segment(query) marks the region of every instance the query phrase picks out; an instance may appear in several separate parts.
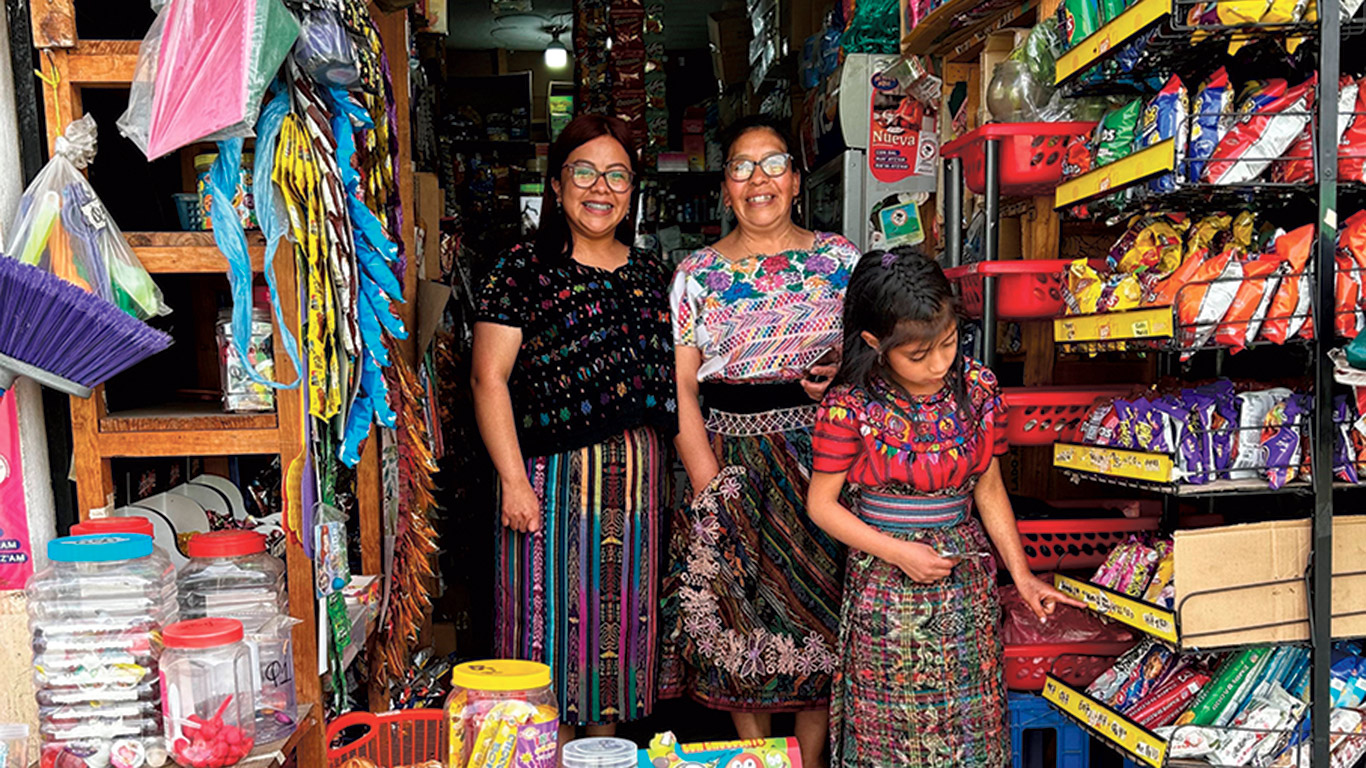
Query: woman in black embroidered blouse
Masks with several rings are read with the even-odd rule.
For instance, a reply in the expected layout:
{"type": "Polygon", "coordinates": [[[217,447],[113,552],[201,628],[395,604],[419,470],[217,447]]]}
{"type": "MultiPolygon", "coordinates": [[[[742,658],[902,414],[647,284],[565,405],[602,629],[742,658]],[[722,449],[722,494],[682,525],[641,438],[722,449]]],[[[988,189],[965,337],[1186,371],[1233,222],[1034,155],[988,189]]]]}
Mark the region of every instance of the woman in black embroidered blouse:
{"type": "Polygon", "coordinates": [[[649,253],[628,247],[634,183],[640,165],[626,124],[615,118],[585,115],[569,123],[549,152],[550,176],[537,243],[512,250],[497,264],[482,286],[474,334],[473,382],[479,427],[500,479],[502,526],[498,529],[495,630],[499,655],[550,664],[561,713],[561,744],[581,725],[594,735],[611,734],[615,723],[647,717],[654,705],[656,664],[657,549],[668,470],[664,456],[677,427],[668,285],[670,272],[649,253]]]}

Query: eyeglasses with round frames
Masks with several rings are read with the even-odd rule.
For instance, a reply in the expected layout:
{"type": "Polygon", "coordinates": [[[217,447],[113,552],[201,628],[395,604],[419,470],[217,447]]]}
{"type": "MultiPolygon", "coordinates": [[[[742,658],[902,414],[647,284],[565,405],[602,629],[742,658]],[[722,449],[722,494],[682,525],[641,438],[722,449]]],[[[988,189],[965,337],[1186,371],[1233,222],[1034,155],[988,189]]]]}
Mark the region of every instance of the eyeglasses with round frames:
{"type": "Polygon", "coordinates": [[[568,164],[562,167],[571,171],[571,182],[576,186],[583,189],[590,189],[595,185],[599,177],[604,178],[609,189],[615,192],[626,192],[632,187],[633,175],[630,171],[616,168],[600,171],[594,166],[587,164],[568,164]]]}
{"type": "Polygon", "coordinates": [[[792,167],[792,156],[787,153],[773,153],[757,161],[746,159],[738,159],[730,161],[726,166],[727,176],[732,180],[738,182],[748,181],[753,175],[756,168],[762,170],[764,174],[770,178],[778,178],[787,173],[792,167]]]}

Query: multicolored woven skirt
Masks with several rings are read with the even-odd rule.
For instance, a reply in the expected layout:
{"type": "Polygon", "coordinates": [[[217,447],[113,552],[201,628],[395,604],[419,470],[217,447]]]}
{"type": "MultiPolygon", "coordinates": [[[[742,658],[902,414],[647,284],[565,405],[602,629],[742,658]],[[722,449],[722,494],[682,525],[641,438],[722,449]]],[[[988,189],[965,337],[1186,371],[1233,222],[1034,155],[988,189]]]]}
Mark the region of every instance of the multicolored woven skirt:
{"type": "Polygon", "coordinates": [[[605,724],[641,719],[651,713],[655,697],[657,655],[657,550],[662,506],[667,500],[669,466],[665,459],[665,447],[652,429],[641,427],[587,448],[528,460],[527,472],[542,507],[542,529],[525,535],[498,526],[495,625],[497,651],[503,657],[540,661],[550,666],[563,722],[574,724],[605,724]]]}
{"type": "MultiPolygon", "coordinates": [[[[963,559],[949,578],[933,584],[918,584],[896,566],[863,552],[851,551],[847,562],[839,643],[840,669],[834,678],[831,702],[832,768],[999,768],[1009,760],[1007,713],[994,558],[971,555],[963,559]]],[[[924,543],[940,551],[971,553],[990,551],[987,539],[977,519],[966,514],[966,499],[962,514],[936,527],[883,527],[885,532],[900,539],[924,543]]],[[[910,499],[926,505],[925,514],[935,515],[944,498],[910,499]]]]}
{"type": "Polygon", "coordinates": [[[843,549],[813,524],[804,510],[811,460],[811,429],[804,427],[770,434],[713,437],[723,471],[674,521],[671,545],[671,570],[665,586],[666,649],[660,696],[689,695],[706,706],[725,711],[801,711],[825,707],[837,658],[835,654],[843,549]]]}

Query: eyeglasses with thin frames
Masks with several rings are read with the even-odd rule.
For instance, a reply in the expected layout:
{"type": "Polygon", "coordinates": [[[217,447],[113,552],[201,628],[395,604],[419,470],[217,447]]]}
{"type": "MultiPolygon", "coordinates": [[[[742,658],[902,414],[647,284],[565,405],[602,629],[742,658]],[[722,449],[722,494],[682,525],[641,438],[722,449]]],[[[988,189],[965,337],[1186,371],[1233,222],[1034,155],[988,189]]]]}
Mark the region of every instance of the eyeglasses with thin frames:
{"type": "Polygon", "coordinates": [[[609,189],[614,192],[626,192],[631,188],[633,181],[633,175],[630,171],[618,168],[610,168],[602,172],[592,165],[585,164],[568,164],[562,167],[571,171],[570,177],[573,184],[582,189],[590,189],[596,184],[599,177],[604,178],[609,189]]]}
{"type": "Polygon", "coordinates": [[[749,159],[738,159],[730,161],[726,166],[727,176],[732,180],[738,182],[748,181],[753,175],[756,168],[760,169],[768,178],[777,178],[786,174],[792,168],[792,156],[788,153],[773,153],[757,161],[749,159]]]}

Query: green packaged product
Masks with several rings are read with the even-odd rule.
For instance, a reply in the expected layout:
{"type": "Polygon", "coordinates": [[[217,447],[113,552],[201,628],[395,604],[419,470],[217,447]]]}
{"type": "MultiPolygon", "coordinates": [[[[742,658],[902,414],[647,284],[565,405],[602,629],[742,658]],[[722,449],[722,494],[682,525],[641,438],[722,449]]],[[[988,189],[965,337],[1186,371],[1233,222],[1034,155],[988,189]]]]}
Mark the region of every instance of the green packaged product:
{"type": "Polygon", "coordinates": [[[1275,654],[1275,649],[1265,647],[1261,656],[1250,671],[1245,675],[1229,700],[1211,724],[1217,727],[1226,727],[1231,725],[1235,717],[1244,707],[1252,696],[1255,688],[1260,684],[1267,669],[1275,654]]]}
{"type": "Polygon", "coordinates": [[[1251,648],[1236,653],[1227,659],[1216,674],[1214,678],[1203,690],[1191,709],[1177,720],[1176,725],[1210,726],[1228,704],[1243,681],[1260,661],[1269,649],[1263,648],[1251,648]]]}
{"type": "Polygon", "coordinates": [[[1120,15],[1128,6],[1126,0],[1100,0],[1100,20],[1102,24],[1108,23],[1120,15]]]}
{"type": "Polygon", "coordinates": [[[1098,0],[1064,0],[1059,9],[1060,19],[1060,32],[1069,49],[1075,46],[1100,28],[1100,16],[1098,0]]]}
{"type": "Polygon", "coordinates": [[[1132,152],[1138,121],[1143,109],[1142,99],[1136,99],[1122,107],[1111,111],[1104,116],[1095,130],[1095,156],[1093,166],[1098,168],[1120,160],[1132,152]]]}

